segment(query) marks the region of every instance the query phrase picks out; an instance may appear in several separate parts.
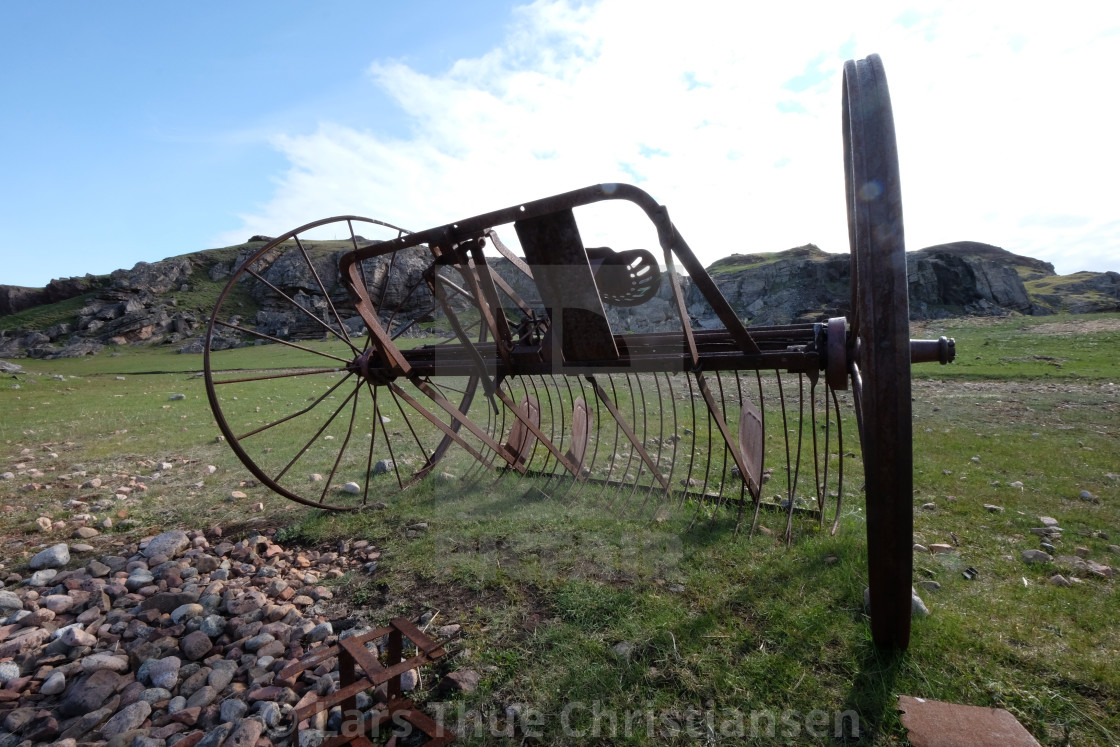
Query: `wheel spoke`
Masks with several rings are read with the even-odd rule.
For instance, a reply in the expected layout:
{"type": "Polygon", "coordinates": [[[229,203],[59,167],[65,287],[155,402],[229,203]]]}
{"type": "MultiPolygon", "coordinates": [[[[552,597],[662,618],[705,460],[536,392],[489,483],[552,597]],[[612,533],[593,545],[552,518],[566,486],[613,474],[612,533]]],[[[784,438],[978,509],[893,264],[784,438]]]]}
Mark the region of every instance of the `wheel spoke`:
{"type": "Polygon", "coordinates": [[[292,460],[272,479],[277,483],[288,471],[318,439],[326,429],[334,420],[341,411],[357,393],[356,387],[331,415],[315,434],[300,450],[292,460]]]}
{"type": "MultiPolygon", "coordinates": [[[[272,374],[234,379],[218,380],[212,381],[215,386],[230,384],[280,379],[327,373],[337,373],[343,370],[337,367],[333,368],[307,369],[295,369],[290,373],[272,374]]],[[[218,371],[214,373],[222,373],[222,371],[218,371]]]]}
{"type": "Polygon", "coordinates": [[[321,403],[353,374],[348,374],[333,385],[322,395],[313,401],[312,404],[302,410],[238,436],[237,440],[242,441],[252,436],[300,416],[309,412],[321,403]]]}
{"type": "MultiPolygon", "coordinates": [[[[332,301],[328,292],[298,235],[295,238],[298,249],[309,267],[316,282],[331,313],[334,317],[339,326],[341,337],[355,352],[359,352],[350,339],[347,331],[332,301]]],[[[338,331],[334,333],[338,336],[338,331]]]]}
{"type": "Polygon", "coordinates": [[[321,351],[317,351],[311,348],[294,343],[262,333],[237,325],[224,322],[218,320],[214,320],[215,324],[249,334],[253,336],[300,350],[309,353],[339,361],[347,364],[352,361],[321,351]]]}
{"type": "MultiPolygon", "coordinates": [[[[301,305],[288,295],[250,268],[246,266],[245,271],[260,282],[265,285],[304,314],[329,332],[337,336],[337,332],[321,319],[301,305]]],[[[347,337],[345,340],[355,352],[360,352],[350,341],[347,337]]]]}

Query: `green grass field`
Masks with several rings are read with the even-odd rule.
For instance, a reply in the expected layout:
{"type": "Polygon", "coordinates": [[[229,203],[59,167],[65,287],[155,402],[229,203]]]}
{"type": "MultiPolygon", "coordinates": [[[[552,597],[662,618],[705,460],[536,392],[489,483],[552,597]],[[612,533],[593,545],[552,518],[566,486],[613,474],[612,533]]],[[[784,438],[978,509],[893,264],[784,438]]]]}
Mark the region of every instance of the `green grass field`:
{"type": "MultiPolygon", "coordinates": [[[[137,347],[77,360],[30,361],[0,389],[0,470],[25,473],[1,485],[0,555],[7,569],[18,569],[38,546],[55,540],[29,528],[39,515],[62,521],[80,511],[67,502],[82,497],[96,517],[112,516],[115,526],[96,539],[105,548],[166,528],[223,526],[228,536],[276,527],[283,542],[320,546],[363,537],[383,551],[377,573],[348,575],[337,588],[355,616],[379,624],[396,615],[437,611],[436,624],[461,623],[445,667],[474,669],[483,676],[479,690],[441,707],[427,673],[418,700],[467,725],[463,744],[501,744],[532,735],[541,744],[907,743],[895,706],[899,694],[1010,710],[1044,745],[1120,743],[1120,644],[1116,580],[1081,572],[1068,589],[1050,583],[1058,568],[1024,564],[1021,551],[1039,548],[1040,516],[1056,517],[1065,532],[1056,552],[1120,566],[1120,422],[1120,315],[947,320],[921,325],[915,336],[955,336],[958,361],[914,369],[915,543],[953,545],[953,553],[915,556],[915,583],[937,581],[937,591],[918,588],[932,615],[914,622],[910,651],[895,657],[874,649],[862,600],[867,581],[865,528],[855,432],[845,395],[845,482],[839,532],[833,537],[812,518],[795,518],[793,544],[781,542],[785,515],[764,510],[760,532],[735,531],[735,511],[675,511],[649,519],[621,509],[618,495],[567,490],[563,479],[545,485],[511,474],[467,483],[426,480],[402,493],[383,474],[377,496],[388,508],[341,514],[302,507],[258,487],[218,434],[200,376],[201,357],[137,347]],[[140,474],[149,489],[113,499],[110,486],[140,474]],[[106,479],[102,490],[80,488],[76,471],[106,479]],[[249,497],[229,502],[235,488],[249,497]]],[[[327,391],[322,381],[301,377],[245,386],[227,405],[250,425],[327,391]]],[[[221,352],[215,359],[232,372],[312,365],[316,357],[269,345],[221,352]]],[[[388,435],[411,440],[394,413],[388,435]]],[[[764,486],[768,501],[785,483],[764,486]]],[[[470,460],[448,462],[460,475],[470,460]]]]}

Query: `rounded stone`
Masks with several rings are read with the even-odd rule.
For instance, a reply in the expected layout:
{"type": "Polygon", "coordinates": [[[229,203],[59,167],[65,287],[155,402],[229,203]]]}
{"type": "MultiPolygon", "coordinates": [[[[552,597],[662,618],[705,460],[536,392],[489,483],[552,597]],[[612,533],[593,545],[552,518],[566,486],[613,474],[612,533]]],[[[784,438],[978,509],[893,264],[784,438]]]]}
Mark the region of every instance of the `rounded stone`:
{"type": "Polygon", "coordinates": [[[152,660],[148,663],[147,672],[148,680],[153,687],[161,687],[168,690],[173,690],[178,683],[179,677],[179,672],[182,662],[177,656],[168,656],[157,660],[152,660]]]}
{"type": "Polygon", "coordinates": [[[149,542],[142,552],[145,557],[150,558],[161,556],[169,558],[175,558],[190,546],[190,541],[185,531],[178,530],[172,530],[156,536],[149,542]]]}
{"type": "Polygon", "coordinates": [[[35,555],[30,561],[29,566],[32,570],[40,570],[50,568],[60,568],[65,566],[70,560],[69,547],[64,543],[60,543],[45,549],[35,555]]]}
{"type": "Polygon", "coordinates": [[[200,630],[197,630],[184,636],[180,643],[180,648],[186,658],[191,661],[196,661],[206,656],[212,648],[212,643],[210,637],[200,630]]]}
{"type": "Polygon", "coordinates": [[[193,617],[201,616],[204,612],[202,605],[195,603],[187,603],[176,608],[170,613],[171,619],[174,624],[179,624],[193,617]]]}

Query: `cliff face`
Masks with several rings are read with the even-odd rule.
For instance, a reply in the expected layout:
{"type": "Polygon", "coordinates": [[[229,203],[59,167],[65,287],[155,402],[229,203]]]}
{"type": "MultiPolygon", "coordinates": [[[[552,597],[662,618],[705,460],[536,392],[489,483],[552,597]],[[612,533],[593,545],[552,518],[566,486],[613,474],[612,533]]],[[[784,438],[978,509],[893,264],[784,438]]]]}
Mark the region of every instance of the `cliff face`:
{"type": "MultiPolygon", "coordinates": [[[[235,269],[264,246],[265,237],[254,237],[246,244],[145,264],[100,277],[89,276],[56,280],[43,289],[0,287],[0,357],[73,357],[97,352],[104,344],[171,344],[186,352],[201,352],[201,337],[217,295],[235,269]],[[3,326],[4,318],[19,311],[26,324],[3,326]]],[[[1051,265],[982,243],[956,242],[907,253],[911,319],[961,315],[1046,314],[1062,310],[1077,313],[1120,310],[1120,274],[1113,272],[1057,276],[1051,265]]],[[[851,265],[847,254],[829,254],[811,245],[776,253],[728,256],[707,268],[714,281],[738,315],[751,325],[773,325],[820,320],[849,313],[851,265]]],[[[367,261],[364,268],[375,299],[383,297],[390,308],[403,302],[402,315],[440,333],[449,333],[449,326],[431,308],[434,300],[420,278],[431,257],[424,248],[397,253],[389,280],[389,256],[367,261]]],[[[236,322],[273,337],[321,337],[322,328],[274,291],[253,281],[237,288],[236,322]]],[[[267,256],[255,267],[270,284],[308,311],[323,317],[328,305],[311,270],[293,253],[267,256]]],[[[680,329],[667,277],[654,298],[639,307],[605,307],[615,332],[653,332],[680,329]]],[[[338,259],[353,246],[347,242],[324,241],[310,247],[315,269],[348,328],[358,334],[364,327],[338,277],[338,259]]],[[[679,278],[693,325],[703,329],[721,326],[690,279],[679,278]]],[[[494,259],[496,269],[530,305],[540,306],[533,284],[504,259],[494,259]]],[[[246,343],[223,330],[213,341],[218,349],[246,343]]]]}

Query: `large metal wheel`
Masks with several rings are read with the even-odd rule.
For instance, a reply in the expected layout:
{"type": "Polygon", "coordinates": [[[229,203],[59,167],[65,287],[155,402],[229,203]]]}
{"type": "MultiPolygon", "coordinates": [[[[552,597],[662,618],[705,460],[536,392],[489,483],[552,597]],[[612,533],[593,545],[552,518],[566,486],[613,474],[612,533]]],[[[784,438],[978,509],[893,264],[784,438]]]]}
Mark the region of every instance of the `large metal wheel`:
{"type": "Polygon", "coordinates": [[[911,391],[907,277],[896,140],[891,105],[883,65],[877,54],[864,59],[845,63],[843,89],[843,130],[852,280],[852,300],[847,354],[864,461],[872,637],[877,646],[905,651],[910,637],[913,556],[911,391]]]}
{"type": "MultiPolygon", "coordinates": [[[[388,228],[400,238],[406,231],[368,218],[345,216],[313,222],[266,243],[238,263],[211,316],[204,351],[205,384],[216,422],[232,449],[255,477],[277,493],[302,504],[327,509],[354,509],[415,482],[436,468],[461,425],[444,411],[424,405],[431,400],[417,385],[439,394],[464,414],[470,409],[479,383],[478,376],[445,377],[437,381],[388,380],[370,375],[369,361],[377,358],[377,344],[339,278],[339,259],[344,253],[375,244],[356,233],[355,225],[366,231],[388,228]]],[[[457,341],[445,330],[431,330],[440,307],[423,275],[433,260],[428,248],[416,247],[365,259],[357,268],[380,324],[394,344],[404,349],[420,343],[437,345],[457,341]]],[[[491,412],[474,418],[492,432],[504,427],[491,412]]],[[[477,341],[485,342],[485,325],[477,324],[464,332],[477,341]]]]}

